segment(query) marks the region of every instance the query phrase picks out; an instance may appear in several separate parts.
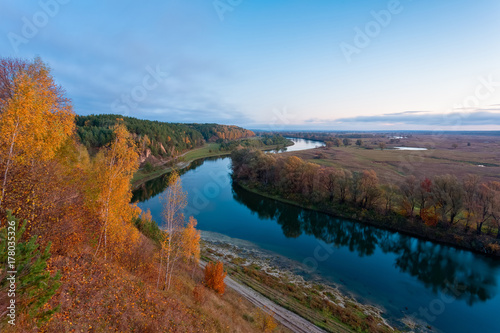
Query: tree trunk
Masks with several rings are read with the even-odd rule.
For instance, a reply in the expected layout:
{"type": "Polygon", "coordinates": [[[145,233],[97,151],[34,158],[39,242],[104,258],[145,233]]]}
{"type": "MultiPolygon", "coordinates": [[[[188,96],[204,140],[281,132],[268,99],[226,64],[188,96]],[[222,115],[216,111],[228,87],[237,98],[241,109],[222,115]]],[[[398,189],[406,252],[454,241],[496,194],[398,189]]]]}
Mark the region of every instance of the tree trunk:
{"type": "Polygon", "coordinates": [[[159,288],[159,284],[161,276],[162,270],[163,252],[164,246],[161,247],[160,256],[160,264],[158,277],[157,282],[157,289],[159,288]]]}
{"type": "Polygon", "coordinates": [[[476,231],[478,235],[481,235],[482,231],[482,228],[483,222],[477,222],[477,229],[476,231]]]}
{"type": "Polygon", "coordinates": [[[4,174],[3,180],[2,193],[0,199],[0,206],[1,208],[5,195],[5,189],[6,187],[9,168],[12,160],[13,151],[17,135],[17,131],[19,126],[19,119],[17,123],[16,122],[16,127],[14,132],[13,135],[9,151],[9,154],[7,158],[6,168],[4,174]]]}

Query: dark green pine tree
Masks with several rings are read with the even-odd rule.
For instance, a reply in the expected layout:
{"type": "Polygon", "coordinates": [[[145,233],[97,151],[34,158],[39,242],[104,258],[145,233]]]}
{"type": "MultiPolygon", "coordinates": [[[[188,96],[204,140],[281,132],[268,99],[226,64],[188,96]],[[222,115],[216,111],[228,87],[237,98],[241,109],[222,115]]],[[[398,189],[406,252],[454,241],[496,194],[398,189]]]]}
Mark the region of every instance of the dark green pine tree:
{"type": "MultiPolygon", "coordinates": [[[[59,271],[52,276],[47,270],[47,261],[50,257],[50,242],[43,252],[41,252],[37,243],[37,236],[33,236],[27,241],[23,241],[23,237],[26,227],[26,220],[21,225],[19,220],[13,216],[11,211],[7,210],[7,221],[15,221],[15,237],[16,249],[15,253],[16,287],[15,295],[16,305],[16,318],[21,312],[26,314],[40,324],[48,320],[59,308],[45,309],[44,306],[56,292],[60,285],[60,280],[61,276],[59,271]]],[[[6,226],[1,226],[0,231],[0,300],[7,296],[10,284],[7,278],[7,271],[12,270],[8,265],[8,231],[6,226]]],[[[4,315],[0,317],[2,324],[6,323],[9,318],[4,315]]],[[[6,309],[1,309],[2,313],[6,309]]],[[[6,301],[11,302],[8,298],[6,301]]]]}

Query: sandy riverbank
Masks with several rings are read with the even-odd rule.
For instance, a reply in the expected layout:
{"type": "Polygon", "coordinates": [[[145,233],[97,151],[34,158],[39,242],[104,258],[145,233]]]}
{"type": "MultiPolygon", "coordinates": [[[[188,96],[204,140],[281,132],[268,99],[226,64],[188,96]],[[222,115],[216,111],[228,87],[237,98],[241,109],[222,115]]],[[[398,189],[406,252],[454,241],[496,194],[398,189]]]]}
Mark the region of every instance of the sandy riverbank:
{"type": "MultiPolygon", "coordinates": [[[[322,317],[321,311],[316,311],[292,302],[284,295],[279,295],[257,282],[249,280],[239,272],[246,267],[258,270],[262,273],[275,278],[284,284],[294,286],[305,295],[314,292],[325,301],[346,310],[362,312],[364,316],[371,316],[381,326],[386,327],[387,331],[397,331],[384,317],[384,311],[381,307],[372,305],[359,303],[354,297],[339,290],[338,286],[323,280],[320,276],[311,274],[306,266],[298,262],[259,247],[254,243],[213,232],[202,231],[202,250],[203,256],[210,259],[223,261],[233,279],[257,290],[278,303],[284,303],[287,308],[328,330],[332,330],[333,321],[327,320],[328,316],[322,317]],[[270,294],[265,294],[267,289],[270,294]],[[324,321],[328,323],[323,325],[324,321]]],[[[338,330],[342,329],[348,331],[341,323],[335,323],[338,330]]]]}

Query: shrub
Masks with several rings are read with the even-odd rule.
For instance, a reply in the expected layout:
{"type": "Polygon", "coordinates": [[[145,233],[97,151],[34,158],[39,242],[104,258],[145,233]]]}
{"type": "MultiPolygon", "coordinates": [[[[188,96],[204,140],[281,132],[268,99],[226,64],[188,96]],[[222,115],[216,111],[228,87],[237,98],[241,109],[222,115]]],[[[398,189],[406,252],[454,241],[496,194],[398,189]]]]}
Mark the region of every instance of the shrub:
{"type": "Polygon", "coordinates": [[[155,169],[153,165],[148,161],[148,163],[147,161],[144,167],[144,171],[147,172],[151,172],[155,170],[153,169],[155,169]]]}
{"type": "Polygon", "coordinates": [[[212,263],[214,262],[209,262],[206,266],[204,272],[205,279],[204,281],[207,287],[212,289],[221,295],[224,294],[225,288],[224,278],[225,278],[227,274],[224,270],[222,262],[212,263]]]}
{"type": "Polygon", "coordinates": [[[274,318],[271,314],[266,314],[264,317],[263,328],[265,332],[272,332],[276,329],[277,325],[277,324],[274,318]]]}
{"type": "Polygon", "coordinates": [[[262,331],[265,332],[272,332],[276,329],[278,325],[272,313],[267,313],[262,310],[259,310],[256,315],[258,323],[257,324],[262,331]]]}
{"type": "Polygon", "coordinates": [[[199,284],[195,286],[193,290],[193,296],[195,300],[198,304],[204,304],[206,300],[206,290],[204,286],[200,284],[199,284]]]}
{"type": "Polygon", "coordinates": [[[152,240],[158,245],[162,242],[164,236],[163,231],[159,228],[157,224],[154,220],[142,217],[138,217],[134,219],[134,223],[136,227],[143,235],[152,240]]]}
{"type": "Polygon", "coordinates": [[[499,251],[500,253],[500,245],[495,243],[491,243],[487,245],[487,249],[489,250],[489,253],[494,254],[498,253],[499,251]]]}

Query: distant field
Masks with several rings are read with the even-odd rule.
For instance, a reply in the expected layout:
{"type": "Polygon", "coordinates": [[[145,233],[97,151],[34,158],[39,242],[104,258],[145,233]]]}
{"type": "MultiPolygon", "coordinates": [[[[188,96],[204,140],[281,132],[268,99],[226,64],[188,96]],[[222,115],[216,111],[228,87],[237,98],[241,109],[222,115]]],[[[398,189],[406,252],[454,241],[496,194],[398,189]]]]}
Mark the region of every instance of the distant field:
{"type": "Polygon", "coordinates": [[[390,142],[390,139],[363,139],[363,147],[354,146],[355,140],[351,140],[352,145],[345,147],[319,148],[312,150],[284,153],[286,155],[295,155],[310,162],[326,166],[340,167],[355,171],[372,169],[376,171],[382,183],[390,183],[401,180],[406,176],[412,174],[419,178],[430,177],[440,174],[453,174],[460,178],[468,174],[478,174],[485,180],[495,180],[500,181],[500,136],[476,136],[454,135],[439,136],[427,135],[413,135],[412,137],[399,139],[399,142],[390,142]],[[407,151],[390,149],[401,146],[412,147],[421,147],[430,149],[425,151],[407,151]],[[378,145],[382,142],[386,144],[386,149],[381,150],[378,145]]]}
{"type": "MultiPolygon", "coordinates": [[[[214,143],[210,143],[200,148],[194,149],[188,152],[184,155],[183,154],[182,159],[186,161],[195,160],[199,158],[212,156],[221,155],[221,153],[227,153],[225,152],[219,152],[220,144],[214,143]]],[[[229,153],[231,152],[226,152],[229,153]]]]}

